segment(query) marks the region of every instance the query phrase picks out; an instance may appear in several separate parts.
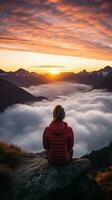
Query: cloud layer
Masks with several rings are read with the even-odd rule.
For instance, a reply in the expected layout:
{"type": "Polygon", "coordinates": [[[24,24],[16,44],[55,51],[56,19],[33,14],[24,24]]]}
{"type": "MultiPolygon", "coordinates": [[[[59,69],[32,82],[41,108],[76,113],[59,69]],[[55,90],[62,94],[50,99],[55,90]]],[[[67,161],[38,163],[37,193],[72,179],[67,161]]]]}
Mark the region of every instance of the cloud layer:
{"type": "Polygon", "coordinates": [[[22,104],[15,105],[9,108],[2,114],[0,114],[0,139],[13,143],[17,144],[27,151],[34,152],[43,150],[42,143],[42,136],[44,128],[49,124],[52,119],[52,110],[57,104],[61,104],[65,108],[66,114],[66,120],[73,129],[75,137],[74,156],[80,156],[91,151],[102,147],[109,144],[112,140],[112,97],[111,93],[100,90],[95,90],[91,91],[89,87],[84,85],[80,85],[71,83],[60,83],[56,84],[52,84],[37,86],[29,88],[29,91],[38,96],[38,94],[50,97],[49,98],[49,101],[38,102],[30,105],[20,105],[22,104]]]}
{"type": "Polygon", "coordinates": [[[102,59],[107,59],[111,60],[112,56],[112,22],[112,11],[111,13],[112,5],[112,0],[93,0],[95,1],[87,0],[48,0],[21,0],[23,1],[15,0],[0,0],[0,16],[1,20],[0,39],[0,48],[5,49],[13,49],[27,51],[33,51],[47,53],[69,55],[102,59]]]}

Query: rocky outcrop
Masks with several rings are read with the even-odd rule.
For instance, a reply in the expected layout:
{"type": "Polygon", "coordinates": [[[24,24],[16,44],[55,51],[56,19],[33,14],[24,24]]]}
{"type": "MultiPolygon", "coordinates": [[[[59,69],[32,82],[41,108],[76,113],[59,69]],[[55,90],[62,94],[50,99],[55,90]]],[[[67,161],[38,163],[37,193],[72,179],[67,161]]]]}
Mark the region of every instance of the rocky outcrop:
{"type": "Polygon", "coordinates": [[[12,183],[16,200],[58,200],[62,199],[67,200],[71,200],[75,199],[82,200],[92,200],[97,199],[98,192],[96,183],[87,176],[87,173],[90,167],[90,161],[87,159],[74,159],[71,163],[64,166],[53,166],[47,163],[47,161],[42,157],[44,156],[40,154],[35,157],[32,157],[29,159],[16,171],[15,172],[13,176],[13,181],[12,183]]]}

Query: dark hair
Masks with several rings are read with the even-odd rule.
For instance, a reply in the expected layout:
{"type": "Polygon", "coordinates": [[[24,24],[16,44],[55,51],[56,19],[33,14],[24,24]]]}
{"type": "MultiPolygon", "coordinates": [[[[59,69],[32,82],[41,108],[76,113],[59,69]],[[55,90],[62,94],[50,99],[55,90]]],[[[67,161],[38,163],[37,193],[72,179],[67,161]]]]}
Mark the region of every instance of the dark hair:
{"type": "Polygon", "coordinates": [[[64,108],[60,105],[58,105],[54,108],[53,113],[53,121],[51,122],[62,121],[65,117],[65,113],[64,108]]]}

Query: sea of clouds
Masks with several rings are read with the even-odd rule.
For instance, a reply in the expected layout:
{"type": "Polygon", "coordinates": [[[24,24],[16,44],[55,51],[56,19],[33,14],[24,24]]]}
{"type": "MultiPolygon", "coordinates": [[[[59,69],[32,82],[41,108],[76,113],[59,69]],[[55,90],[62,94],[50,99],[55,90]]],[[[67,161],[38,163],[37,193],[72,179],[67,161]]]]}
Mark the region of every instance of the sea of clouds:
{"type": "Polygon", "coordinates": [[[28,91],[37,96],[44,96],[48,98],[48,100],[45,100],[28,105],[17,104],[10,107],[5,110],[5,112],[0,114],[0,139],[12,143],[17,144],[25,150],[29,152],[39,152],[43,150],[42,143],[42,136],[44,128],[49,124],[52,119],[52,110],[57,104],[61,104],[65,108],[66,114],[65,120],[73,129],[75,138],[74,153],[74,157],[81,156],[92,151],[93,150],[98,149],[107,145],[112,141],[112,93],[101,90],[91,90],[90,86],[80,84],[60,82],[60,83],[45,84],[37,86],[32,86],[28,88],[24,88],[28,91]]]}

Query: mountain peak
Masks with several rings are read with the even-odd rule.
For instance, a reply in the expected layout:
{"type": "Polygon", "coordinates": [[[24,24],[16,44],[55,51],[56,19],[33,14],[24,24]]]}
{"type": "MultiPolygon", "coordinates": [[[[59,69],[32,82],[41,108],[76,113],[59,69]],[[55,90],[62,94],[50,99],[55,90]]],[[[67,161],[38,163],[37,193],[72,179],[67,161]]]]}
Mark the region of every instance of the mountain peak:
{"type": "Polygon", "coordinates": [[[78,73],[84,74],[87,73],[86,69],[83,69],[83,70],[78,73]]]}
{"type": "Polygon", "coordinates": [[[16,72],[23,71],[29,72],[23,68],[19,68],[16,72]]]}
{"type": "Polygon", "coordinates": [[[14,72],[16,75],[17,76],[25,76],[29,75],[29,71],[26,70],[22,68],[21,68],[14,72]]]}
{"type": "Polygon", "coordinates": [[[103,71],[106,71],[104,72],[108,71],[108,72],[112,71],[112,67],[108,66],[107,66],[103,68],[103,71]]]}

